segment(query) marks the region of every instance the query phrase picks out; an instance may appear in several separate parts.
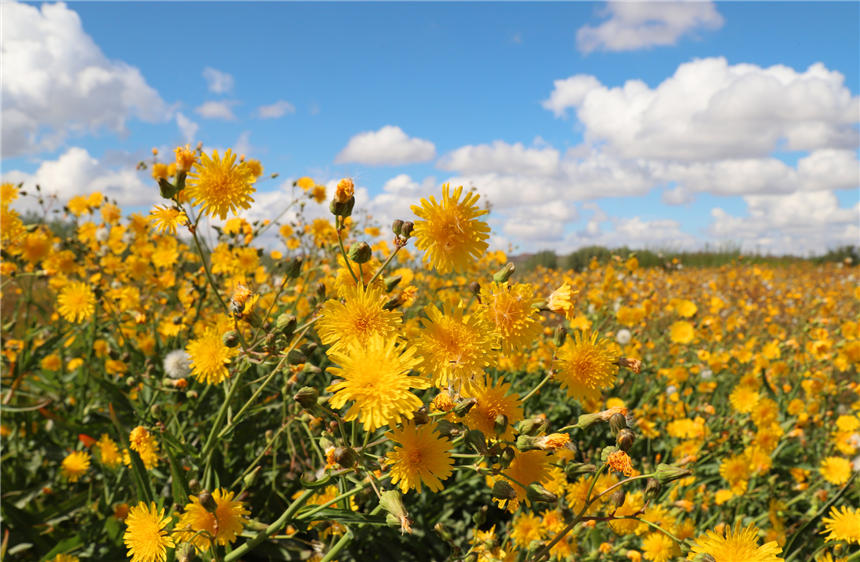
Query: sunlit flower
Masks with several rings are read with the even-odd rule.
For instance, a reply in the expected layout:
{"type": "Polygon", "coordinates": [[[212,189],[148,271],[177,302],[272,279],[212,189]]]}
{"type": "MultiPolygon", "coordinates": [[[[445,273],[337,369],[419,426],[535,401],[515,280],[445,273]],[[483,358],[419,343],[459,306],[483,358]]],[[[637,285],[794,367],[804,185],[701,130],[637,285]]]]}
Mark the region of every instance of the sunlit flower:
{"type": "Polygon", "coordinates": [[[76,482],[88,471],[90,464],[90,455],[85,451],[76,451],[67,455],[63,460],[61,464],[61,474],[70,482],[76,482]]]}
{"type": "Polygon", "coordinates": [[[199,496],[190,496],[190,502],[185,507],[184,512],[180,517],[175,530],[178,540],[191,543],[200,551],[208,550],[212,545],[214,539],[215,544],[226,545],[234,542],[248,521],[246,516],[250,513],[242,502],[233,500],[234,492],[218,489],[211,493],[211,498],[214,502],[214,512],[207,510],[206,506],[202,505],[199,496]]]}
{"type": "Polygon", "coordinates": [[[201,212],[209,216],[217,216],[224,220],[228,213],[235,213],[240,209],[248,209],[253,201],[254,184],[255,178],[251,169],[243,163],[236,164],[236,155],[228,148],[222,160],[216,149],[211,157],[203,152],[200,161],[188,175],[185,192],[193,202],[201,205],[201,212]]]}
{"type": "Polygon", "coordinates": [[[676,542],[661,532],[656,531],[648,534],[642,541],[642,549],[646,560],[657,562],[666,562],[670,560],[674,560],[680,553],[680,549],[676,542]]]}
{"type": "Polygon", "coordinates": [[[515,284],[507,284],[493,283],[482,289],[483,308],[482,312],[495,328],[503,349],[507,353],[529,346],[537,340],[542,332],[542,327],[538,310],[533,305],[539,301],[535,297],[535,290],[532,285],[519,283],[515,284]]]}
{"type": "Polygon", "coordinates": [[[164,509],[157,509],[156,504],[152,501],[148,507],[143,501],[136,506],[132,507],[129,511],[125,521],[127,529],[123,537],[131,562],[164,562],[167,557],[167,548],[174,548],[174,542],[166,530],[172,518],[164,515],[164,509]]]}
{"type": "Polygon", "coordinates": [[[330,351],[345,347],[352,343],[365,344],[372,336],[380,336],[386,339],[393,338],[401,322],[401,313],[397,311],[389,311],[382,308],[388,298],[378,286],[373,286],[366,289],[354,285],[342,288],[341,293],[343,300],[330,299],[322,306],[320,318],[316,323],[316,329],[323,343],[332,346],[330,351]]]}
{"type": "Polygon", "coordinates": [[[187,223],[188,219],[184,212],[174,207],[162,206],[155,206],[150,214],[150,220],[154,225],[158,232],[176,235],[176,231],[177,225],[181,225],[187,223]]]}
{"type": "Polygon", "coordinates": [[[691,342],[694,338],[694,329],[692,323],[685,321],[675,321],[670,327],[670,340],[675,343],[685,344],[691,342]]]}
{"type": "Polygon", "coordinates": [[[478,260],[487,248],[490,229],[486,223],[476,218],[489,212],[477,208],[478,195],[470,192],[460,201],[463,190],[462,186],[456,188],[452,197],[449,184],[444,184],[441,204],[432,196],[421,200],[421,206],[411,206],[412,210],[421,220],[415,221],[414,235],[416,248],[424,251],[424,262],[430,262],[437,271],[443,274],[453,271],[463,271],[472,263],[478,260]]]}
{"type": "Polygon", "coordinates": [[[198,381],[208,384],[218,384],[231,375],[226,366],[238,352],[238,348],[230,348],[223,343],[221,334],[215,330],[208,330],[204,334],[188,343],[186,347],[186,351],[190,357],[192,374],[198,381]]]}
{"type": "Polygon", "coordinates": [[[471,395],[478,401],[469,411],[465,417],[465,422],[470,428],[479,430],[488,436],[494,435],[497,416],[504,415],[508,423],[501,437],[510,440],[513,436],[513,426],[523,419],[523,412],[518,393],[510,393],[511,384],[500,381],[495,385],[490,381],[482,381],[478,380],[471,388],[471,395]]]}
{"type": "Polygon", "coordinates": [[[390,471],[392,484],[398,484],[403,494],[412,489],[420,492],[423,483],[433,492],[443,489],[442,482],[451,475],[453,462],[450,452],[452,448],[450,440],[437,436],[435,424],[425,424],[418,426],[409,421],[400,429],[394,428],[387,436],[399,445],[387,454],[388,462],[392,465],[390,471]]]}
{"type": "Polygon", "coordinates": [[[717,562],[777,562],[784,560],[779,555],[782,551],[775,541],[768,542],[763,545],[758,546],[758,530],[752,523],[744,529],[738,524],[731,528],[725,528],[725,534],[709,531],[696,539],[691,551],[692,555],[708,554],[717,562]]]}
{"type": "Polygon", "coordinates": [[[827,541],[845,541],[851,544],[860,544],[860,510],[843,506],[839,508],[833,506],[827,516],[822,519],[826,529],[821,533],[828,533],[827,541]]]}
{"type": "Polygon", "coordinates": [[[158,443],[153,435],[147,429],[142,426],[137,426],[131,431],[129,436],[130,448],[138,453],[147,471],[157,465],[158,461],[158,443]]]}
{"type": "Polygon", "coordinates": [[[80,282],[70,282],[62,288],[57,299],[58,305],[58,312],[69,322],[79,323],[90,318],[94,314],[95,308],[95,295],[86,283],[80,282]]]}
{"type": "Polygon", "coordinates": [[[581,401],[590,400],[598,397],[603,389],[611,387],[614,383],[618,367],[616,363],[619,356],[619,351],[617,345],[609,340],[599,339],[597,332],[585,333],[577,331],[572,338],[568,338],[558,352],[559,360],[559,368],[556,375],[562,386],[566,388],[568,396],[581,401]]]}
{"type": "Polygon", "coordinates": [[[117,444],[106,434],[102,434],[96,444],[99,452],[99,456],[101,463],[110,468],[118,467],[122,462],[122,458],[117,444]]]}
{"type": "Polygon", "coordinates": [[[827,457],[821,461],[820,471],[825,480],[834,485],[839,486],[847,482],[851,475],[852,469],[850,460],[840,457],[827,457]]]}

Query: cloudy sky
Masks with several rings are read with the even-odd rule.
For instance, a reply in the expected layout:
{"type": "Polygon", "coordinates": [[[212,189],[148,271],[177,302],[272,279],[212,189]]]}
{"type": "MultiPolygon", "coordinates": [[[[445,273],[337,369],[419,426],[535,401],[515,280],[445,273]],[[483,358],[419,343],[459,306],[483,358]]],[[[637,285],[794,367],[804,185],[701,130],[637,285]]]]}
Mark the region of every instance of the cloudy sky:
{"type": "Polygon", "coordinates": [[[860,6],[857,2],[721,3],[347,3],[118,3],[24,4],[0,3],[2,28],[2,176],[70,196],[97,189],[140,211],[158,199],[153,181],[133,167],[156,146],[165,151],[180,143],[203,141],[205,147],[231,148],[258,159],[280,178],[260,184],[254,216],[266,216],[285,201],[286,186],[304,174],[328,185],[346,175],[359,185],[357,205],[384,220],[410,217],[409,205],[451,183],[475,186],[491,203],[495,246],[527,251],[549,248],[562,252],[593,244],[671,249],[730,243],[755,251],[809,253],[860,240],[860,6]]]}

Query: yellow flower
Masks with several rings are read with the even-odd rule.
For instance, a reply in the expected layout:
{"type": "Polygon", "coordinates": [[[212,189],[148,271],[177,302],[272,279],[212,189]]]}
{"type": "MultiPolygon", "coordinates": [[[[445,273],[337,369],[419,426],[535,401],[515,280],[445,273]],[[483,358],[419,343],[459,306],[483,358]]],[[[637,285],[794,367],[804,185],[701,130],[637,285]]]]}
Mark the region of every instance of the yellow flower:
{"type": "Polygon", "coordinates": [[[304,176],[300,178],[296,181],[296,185],[302,189],[306,191],[316,185],[316,182],[312,178],[304,176]]]}
{"type": "Polygon", "coordinates": [[[334,199],[336,203],[345,203],[354,197],[354,183],[352,179],[348,178],[343,178],[337,183],[334,199]]]}
{"type": "Polygon", "coordinates": [[[58,554],[53,558],[52,558],[47,562],[80,562],[79,558],[73,555],[65,554],[58,554]]]}
{"type": "Polygon", "coordinates": [[[491,358],[492,339],[490,327],[480,315],[464,315],[464,303],[460,302],[444,315],[435,305],[429,305],[424,308],[427,319],[421,318],[423,329],[415,342],[424,361],[422,371],[433,374],[433,384],[440,388],[445,388],[449,385],[454,385],[457,390],[461,389],[466,393],[475,377],[483,373],[491,358]]]}
{"type": "Polygon", "coordinates": [[[694,338],[694,330],[692,324],[686,321],[675,321],[670,327],[670,338],[672,342],[683,344],[690,343],[694,338]]]}
{"type": "Polygon", "coordinates": [[[77,196],[71,198],[67,204],[69,211],[74,215],[78,217],[85,213],[90,212],[89,203],[86,197],[81,196],[77,196]]]}
{"type": "Polygon", "coordinates": [[[71,282],[62,288],[58,297],[58,312],[62,315],[64,319],[70,322],[79,323],[90,318],[94,314],[95,308],[95,296],[91,289],[84,282],[71,282]]]}
{"type": "Polygon", "coordinates": [[[413,388],[426,388],[430,385],[424,378],[409,376],[409,372],[421,363],[421,358],[417,356],[414,348],[404,349],[396,347],[396,339],[374,335],[363,345],[352,342],[343,349],[329,350],[330,359],[341,367],[329,369],[333,376],[342,380],[328,387],[326,391],[335,393],[328,402],[334,408],[343,408],[350,400],[352,404],[344,417],[346,421],[359,420],[366,431],[373,431],[378,428],[412,418],[415,411],[422,406],[421,400],[408,389],[413,388]]]}
{"type": "Polygon", "coordinates": [[[729,396],[730,403],[735,410],[740,413],[750,413],[754,408],[760,399],[760,394],[754,389],[746,385],[741,384],[736,387],[729,396]]]}
{"type": "Polygon", "coordinates": [[[426,424],[418,426],[410,422],[404,424],[402,429],[393,429],[387,436],[400,446],[387,454],[388,462],[392,465],[390,473],[392,485],[400,482],[399,487],[404,494],[411,489],[421,492],[422,483],[435,493],[443,488],[442,483],[452,472],[453,461],[450,452],[452,448],[449,440],[438,436],[435,432],[435,424],[426,424]]]}
{"type": "Polygon", "coordinates": [[[826,529],[821,533],[829,533],[827,537],[827,541],[845,541],[851,544],[860,544],[860,510],[849,508],[845,506],[838,508],[834,506],[831,509],[827,517],[822,519],[826,529]]]}
{"type": "Polygon", "coordinates": [[[66,456],[61,463],[61,473],[69,482],[77,482],[87,471],[90,465],[90,455],[85,451],[75,451],[66,456]]]}
{"type": "Polygon", "coordinates": [[[152,501],[148,507],[143,501],[129,510],[126,520],[127,529],[123,537],[131,562],[164,562],[167,557],[167,548],[174,548],[174,542],[165,529],[169,524],[171,520],[170,516],[164,517],[164,509],[157,509],[156,504],[152,501]]]}
{"type": "Polygon", "coordinates": [[[492,283],[482,290],[483,306],[482,312],[489,321],[495,326],[495,330],[500,338],[503,350],[507,353],[513,352],[520,348],[527,347],[537,340],[542,332],[542,327],[538,310],[532,306],[537,302],[534,286],[527,284],[506,284],[492,283]]]}
{"type": "Polygon", "coordinates": [[[201,204],[201,212],[209,216],[217,216],[223,220],[229,212],[235,214],[238,209],[248,209],[253,201],[254,184],[255,178],[251,169],[243,163],[236,164],[236,156],[228,148],[222,161],[216,149],[211,157],[204,153],[201,156],[201,160],[189,174],[186,183],[187,196],[196,204],[201,204]]]}
{"type": "Polygon", "coordinates": [[[151,469],[158,464],[158,443],[155,438],[148,430],[141,426],[136,426],[130,433],[129,440],[131,449],[137,452],[147,470],[151,469]]]}
{"type": "Polygon", "coordinates": [[[834,485],[839,486],[847,482],[851,475],[852,467],[851,462],[847,459],[840,457],[827,457],[821,461],[820,471],[825,480],[834,485]]]}
{"type": "Polygon", "coordinates": [[[449,195],[450,185],[444,184],[441,205],[432,197],[421,200],[421,206],[411,206],[412,211],[423,220],[416,220],[413,233],[416,247],[425,252],[423,261],[431,263],[439,273],[444,274],[453,271],[458,272],[466,270],[469,265],[477,261],[487,248],[490,229],[486,223],[476,218],[489,212],[477,208],[478,194],[468,193],[462,201],[459,200],[463,190],[462,186],[455,189],[453,196],[449,195]]]}
{"type": "Polygon", "coordinates": [[[163,233],[168,233],[172,235],[176,235],[176,229],[177,225],[187,224],[188,220],[184,212],[176,208],[166,206],[162,207],[156,206],[150,213],[150,220],[154,225],[157,231],[163,233]]]}
{"type": "Polygon", "coordinates": [[[674,560],[680,553],[680,549],[676,542],[661,532],[654,531],[648,534],[642,541],[642,549],[644,553],[644,559],[655,562],[666,562],[670,560],[674,560]]]}
{"type": "Polygon", "coordinates": [[[534,483],[547,483],[551,478],[550,467],[550,461],[552,457],[543,451],[534,450],[516,453],[508,468],[502,472],[509,477],[505,479],[513,488],[516,493],[516,498],[511,500],[508,505],[509,511],[515,511],[521,501],[527,500],[527,487],[534,483]]]}
{"type": "Polygon", "coordinates": [[[387,311],[382,308],[388,298],[377,285],[363,289],[360,285],[344,286],[340,292],[344,302],[333,298],[325,302],[321,310],[321,316],[316,325],[317,331],[323,343],[333,347],[328,352],[347,347],[350,343],[364,344],[373,336],[380,336],[386,339],[393,339],[401,323],[401,313],[397,311],[387,311]]]}
{"type": "Polygon", "coordinates": [[[696,539],[691,551],[692,555],[706,554],[711,556],[715,562],[779,562],[784,560],[777,555],[781,553],[781,549],[775,541],[768,542],[761,546],[758,545],[758,529],[752,524],[742,529],[738,522],[733,529],[725,528],[725,534],[709,531],[696,539]]]}
{"type": "Polygon", "coordinates": [[[101,463],[108,467],[113,468],[118,466],[122,463],[122,458],[117,445],[107,434],[102,434],[97,443],[101,463]]]}
{"type": "Polygon", "coordinates": [[[536,515],[528,513],[520,512],[514,519],[512,523],[512,529],[510,536],[515,545],[523,549],[527,549],[530,543],[536,540],[540,540],[542,536],[543,525],[540,517],[536,515]]]}
{"type": "Polygon", "coordinates": [[[199,496],[190,496],[191,502],[185,506],[184,512],[180,517],[176,527],[176,531],[179,541],[192,543],[198,551],[205,551],[212,547],[213,538],[216,544],[225,545],[234,542],[247,523],[247,516],[249,512],[240,501],[233,501],[234,493],[219,489],[210,494],[215,506],[214,513],[208,510],[200,501],[199,496]]]}
{"type": "Polygon", "coordinates": [[[547,308],[553,312],[560,313],[570,319],[572,316],[575,303],[574,300],[578,292],[565,281],[561,286],[551,293],[547,300],[547,308]]]}
{"type": "Polygon", "coordinates": [[[317,203],[321,203],[325,201],[326,197],[326,190],[325,186],[321,185],[315,185],[312,189],[310,195],[317,203]]]}
{"type": "Polygon", "coordinates": [[[198,381],[208,384],[219,384],[225,379],[230,377],[230,373],[226,366],[230,362],[232,357],[238,354],[238,349],[226,347],[223,342],[220,333],[216,330],[208,330],[203,335],[187,344],[186,350],[190,357],[192,374],[198,381]]]}
{"type": "Polygon", "coordinates": [[[495,385],[485,380],[476,382],[471,388],[473,397],[478,401],[469,411],[465,417],[465,422],[469,428],[479,430],[487,436],[493,436],[497,417],[501,415],[505,416],[508,422],[505,430],[500,438],[507,439],[513,439],[513,426],[523,419],[523,412],[518,393],[509,393],[511,385],[500,380],[495,385]]]}
{"type": "Polygon", "coordinates": [[[619,450],[609,455],[607,462],[612,470],[620,472],[626,476],[632,476],[634,471],[630,458],[626,452],[619,450]]]}
{"type": "Polygon", "coordinates": [[[7,205],[13,201],[18,198],[18,189],[16,185],[7,182],[0,185],[0,205],[7,205]]]}
{"type": "Polygon", "coordinates": [[[153,179],[166,179],[169,175],[169,169],[167,164],[161,163],[154,163],[151,170],[153,179]]]}
{"type": "Polygon", "coordinates": [[[577,331],[572,338],[568,339],[559,351],[559,369],[556,376],[562,385],[566,388],[568,397],[581,401],[592,400],[598,397],[603,389],[611,387],[615,381],[615,376],[618,370],[616,362],[619,356],[619,351],[616,343],[603,339],[598,339],[598,332],[586,333],[577,331]]]}
{"type": "Polygon", "coordinates": [[[176,158],[175,163],[176,169],[181,172],[188,172],[196,162],[197,158],[195,152],[191,150],[187,144],[185,147],[175,147],[175,154],[176,158]]]}

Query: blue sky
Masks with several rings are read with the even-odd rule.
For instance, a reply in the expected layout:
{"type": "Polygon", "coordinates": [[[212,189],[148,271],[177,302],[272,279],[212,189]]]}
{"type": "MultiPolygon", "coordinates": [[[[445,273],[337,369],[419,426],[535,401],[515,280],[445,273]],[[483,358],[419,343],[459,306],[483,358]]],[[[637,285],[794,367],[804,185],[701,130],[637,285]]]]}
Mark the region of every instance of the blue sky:
{"type": "Polygon", "coordinates": [[[420,197],[439,192],[444,181],[473,185],[493,204],[494,244],[524,251],[548,248],[564,251],[591,244],[676,248],[729,242],[760,251],[807,253],[846,243],[860,243],[858,124],[860,120],[860,3],[844,2],[638,4],[594,3],[81,3],[63,5],[3,4],[5,66],[3,72],[3,175],[8,180],[54,184],[63,197],[91,188],[108,189],[128,206],[146,207],[155,191],[144,175],[131,170],[152,148],[201,141],[208,147],[233,147],[261,160],[268,172],[279,172],[279,180],[260,185],[271,192],[252,213],[265,213],[291,179],[307,174],[323,184],[351,175],[361,188],[358,203],[384,220],[403,215],[420,197]],[[92,87],[94,73],[105,87],[92,87]]]}

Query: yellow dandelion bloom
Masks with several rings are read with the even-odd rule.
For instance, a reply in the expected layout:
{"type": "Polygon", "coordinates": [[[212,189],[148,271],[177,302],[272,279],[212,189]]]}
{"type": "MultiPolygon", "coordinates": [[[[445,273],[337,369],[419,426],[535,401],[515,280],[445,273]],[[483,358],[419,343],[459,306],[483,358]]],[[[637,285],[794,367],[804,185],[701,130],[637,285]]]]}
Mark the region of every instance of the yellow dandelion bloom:
{"type": "Polygon", "coordinates": [[[311,178],[306,176],[299,179],[294,183],[302,189],[306,191],[316,185],[316,182],[311,178]]]}
{"type": "Polygon", "coordinates": [[[531,542],[537,540],[541,540],[543,532],[543,523],[541,517],[531,513],[520,512],[514,519],[512,523],[512,529],[510,536],[514,544],[523,549],[527,549],[531,542]]]}
{"type": "Polygon", "coordinates": [[[177,225],[181,225],[187,223],[188,219],[184,212],[174,207],[162,206],[155,206],[151,212],[149,220],[153,223],[158,232],[176,235],[176,231],[177,225]]]}
{"type": "Polygon", "coordinates": [[[102,434],[97,443],[101,463],[110,468],[118,467],[122,462],[122,458],[117,444],[106,434],[102,434]]]}
{"type": "Polygon", "coordinates": [[[760,395],[758,391],[746,385],[741,384],[736,387],[729,396],[730,403],[735,410],[740,413],[751,413],[760,399],[760,395]]]}
{"type": "Polygon", "coordinates": [[[847,482],[851,475],[852,469],[851,461],[841,457],[827,457],[821,461],[820,471],[825,480],[834,485],[839,486],[847,482]]]}
{"type": "Polygon", "coordinates": [[[449,385],[467,392],[474,378],[483,374],[484,369],[490,362],[493,342],[490,327],[482,316],[464,314],[464,303],[460,302],[444,314],[434,305],[428,305],[423,309],[428,318],[420,320],[423,328],[416,340],[417,347],[424,360],[422,371],[433,374],[433,384],[439,388],[445,388],[449,385]]]}
{"type": "Polygon", "coordinates": [[[551,293],[547,300],[547,308],[551,311],[562,314],[567,318],[571,318],[574,312],[575,300],[578,291],[565,282],[561,286],[551,293]]]}
{"type": "Polygon", "coordinates": [[[230,373],[226,366],[238,352],[238,348],[231,348],[224,345],[220,333],[216,330],[208,330],[204,334],[188,343],[185,349],[190,357],[192,375],[200,382],[208,384],[218,384],[230,377],[230,373]]]}
{"type": "Polygon", "coordinates": [[[388,298],[379,286],[373,286],[366,289],[355,285],[342,287],[341,294],[343,300],[331,299],[325,302],[322,308],[320,317],[316,324],[317,331],[323,343],[332,346],[329,351],[345,348],[351,343],[364,344],[373,336],[380,336],[386,339],[393,338],[401,323],[401,313],[397,311],[387,311],[382,308],[388,298]]]}
{"type": "Polygon", "coordinates": [[[442,481],[449,477],[452,471],[453,460],[450,453],[452,447],[449,440],[438,436],[435,431],[435,424],[426,424],[418,426],[411,422],[403,424],[402,429],[394,429],[386,435],[399,445],[386,455],[391,466],[390,472],[392,484],[398,484],[403,494],[412,489],[421,492],[422,483],[435,492],[443,489],[442,481]]]}
{"type": "Polygon", "coordinates": [[[123,537],[131,562],[164,562],[167,557],[167,548],[174,548],[174,542],[165,529],[170,524],[171,516],[164,516],[164,509],[158,509],[153,501],[148,507],[144,502],[140,502],[137,506],[131,507],[125,520],[127,529],[123,537]]]}
{"type": "Polygon", "coordinates": [[[538,339],[543,330],[538,310],[531,305],[539,301],[535,297],[535,288],[529,284],[506,284],[492,283],[482,290],[483,307],[481,311],[492,324],[501,341],[501,345],[506,354],[521,348],[527,347],[538,339]]]}
{"type": "Polygon", "coordinates": [[[332,408],[342,408],[349,402],[353,403],[343,418],[347,421],[358,419],[366,431],[372,431],[383,426],[397,423],[404,419],[411,419],[415,411],[422,406],[421,400],[408,389],[413,388],[428,388],[430,383],[426,379],[408,375],[421,361],[414,348],[403,349],[396,346],[394,338],[385,339],[375,334],[363,345],[352,342],[344,349],[329,352],[331,360],[341,367],[329,369],[333,376],[342,379],[328,387],[326,391],[335,393],[329,401],[332,408]]]}
{"type": "Polygon", "coordinates": [[[694,338],[694,329],[692,323],[685,321],[675,321],[670,327],[670,340],[675,343],[684,344],[692,342],[694,338]]]}
{"type": "Polygon", "coordinates": [[[758,529],[752,524],[742,529],[739,523],[732,528],[726,528],[724,534],[713,531],[709,531],[696,539],[691,551],[692,555],[706,554],[711,556],[715,562],[779,562],[783,560],[779,555],[782,551],[775,541],[768,542],[763,545],[758,546],[758,529]]]}
{"type": "Polygon", "coordinates": [[[70,282],[62,288],[57,299],[58,305],[58,311],[63,318],[70,322],[79,323],[88,319],[94,314],[95,308],[95,296],[93,292],[86,283],[80,282],[70,282]]]}
{"type": "Polygon", "coordinates": [[[19,194],[17,186],[9,182],[0,184],[0,204],[5,205],[9,204],[17,198],[19,194]]]}
{"type": "Polygon", "coordinates": [[[477,404],[471,408],[465,417],[465,422],[470,429],[478,429],[487,436],[493,436],[497,417],[503,414],[507,419],[508,423],[505,432],[500,436],[504,439],[513,439],[513,426],[523,419],[523,411],[519,395],[515,393],[510,393],[511,384],[500,381],[495,385],[486,380],[477,382],[472,386],[472,396],[477,400],[477,404]]]}
{"type": "Polygon", "coordinates": [[[577,331],[572,338],[568,338],[558,353],[558,371],[556,375],[561,384],[566,388],[568,397],[581,401],[597,399],[603,389],[611,387],[614,383],[618,367],[616,363],[619,357],[619,348],[613,341],[598,338],[597,332],[587,333],[577,331]]]}
{"type": "Polygon", "coordinates": [[[670,560],[674,560],[680,553],[680,549],[676,542],[661,532],[654,531],[648,534],[642,541],[642,548],[645,559],[654,562],[666,562],[670,560]]]}
{"type": "Polygon", "coordinates": [[[851,544],[860,544],[860,509],[854,509],[844,506],[838,508],[834,506],[831,509],[827,517],[822,519],[826,529],[821,533],[828,533],[827,541],[845,541],[851,544]]]}
{"type": "Polygon", "coordinates": [[[326,187],[322,185],[315,185],[310,192],[310,197],[314,199],[318,203],[323,203],[326,199],[326,187]]]}
{"type": "Polygon", "coordinates": [[[158,443],[155,437],[145,428],[141,426],[136,426],[130,433],[129,439],[130,443],[130,448],[138,453],[147,471],[157,465],[158,461],[158,443]]]}
{"type": "Polygon", "coordinates": [[[76,451],[67,455],[63,460],[61,464],[61,474],[70,482],[76,482],[86,473],[90,466],[90,455],[85,451],[76,451]]]}
{"type": "Polygon", "coordinates": [[[234,542],[248,521],[246,516],[250,513],[244,506],[242,502],[233,500],[234,493],[219,489],[212,492],[211,496],[215,506],[214,512],[208,510],[202,505],[198,496],[190,496],[191,502],[185,506],[184,512],[180,517],[175,530],[179,541],[192,543],[198,551],[204,551],[211,548],[213,541],[220,545],[226,545],[234,542]]]}
{"type": "Polygon", "coordinates": [[[411,206],[412,211],[421,219],[415,222],[414,235],[416,248],[424,251],[424,262],[430,262],[439,273],[444,274],[453,271],[458,272],[466,270],[470,264],[476,262],[487,249],[490,229],[486,223],[476,218],[489,212],[477,208],[478,194],[468,192],[461,202],[462,186],[456,188],[452,197],[449,184],[444,184],[441,204],[432,196],[421,200],[421,206],[411,206]]]}
{"type": "Polygon", "coordinates": [[[25,227],[18,214],[15,210],[8,207],[8,205],[0,205],[0,239],[4,242],[17,241],[26,232],[25,227]]]}
{"type": "Polygon", "coordinates": [[[201,212],[209,216],[217,216],[223,220],[229,212],[235,214],[238,209],[248,209],[253,201],[251,194],[255,191],[254,186],[255,178],[251,169],[243,163],[236,164],[236,155],[228,148],[222,160],[216,149],[211,157],[203,152],[200,161],[188,175],[185,191],[194,204],[201,204],[201,212]]]}
{"type": "Polygon", "coordinates": [[[509,511],[515,511],[520,502],[527,499],[527,487],[534,483],[544,484],[551,479],[551,462],[552,457],[543,451],[535,450],[530,451],[517,453],[507,469],[502,472],[508,476],[507,480],[516,493],[516,498],[509,502],[508,507],[509,511]]]}

